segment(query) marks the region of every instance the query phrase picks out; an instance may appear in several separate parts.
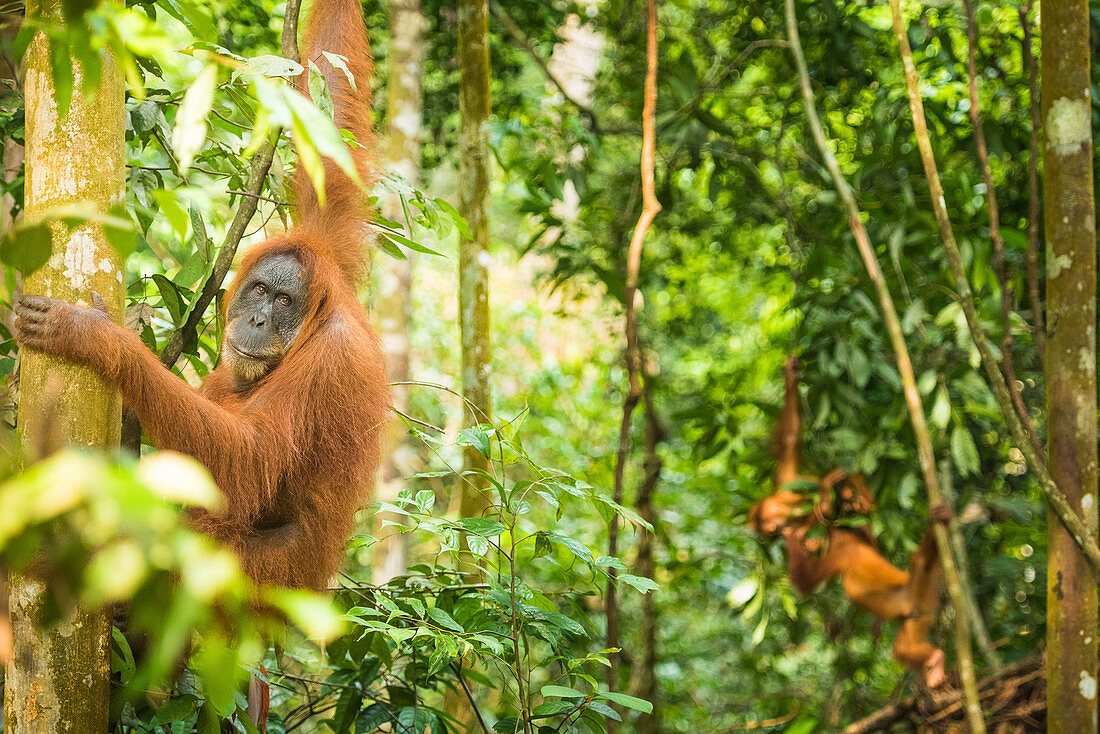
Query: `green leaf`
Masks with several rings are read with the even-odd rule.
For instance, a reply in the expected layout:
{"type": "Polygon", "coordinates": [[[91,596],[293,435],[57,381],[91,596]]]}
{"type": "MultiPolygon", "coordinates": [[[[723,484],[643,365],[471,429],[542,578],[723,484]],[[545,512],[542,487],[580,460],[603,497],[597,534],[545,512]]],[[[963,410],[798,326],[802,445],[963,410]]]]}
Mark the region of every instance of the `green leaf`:
{"type": "Polygon", "coordinates": [[[387,229],[378,228],[378,232],[386,238],[395,243],[402,245],[414,251],[430,255],[446,258],[446,255],[418,243],[402,235],[387,229]]]}
{"type": "Polygon", "coordinates": [[[980,460],[977,448],[969,431],[963,425],[957,425],[952,432],[950,439],[952,455],[960,475],[964,477],[977,474],[980,469],[980,460]]]}
{"type": "Polygon", "coordinates": [[[186,171],[190,166],[196,153],[200,150],[205,140],[207,127],[206,118],[213,104],[214,92],[217,85],[217,67],[213,64],[207,64],[199,73],[185,94],[176,115],[176,122],[172,140],[172,144],[181,172],[186,171]]]}
{"type": "Polygon", "coordinates": [[[552,541],[561,544],[571,551],[575,556],[587,562],[591,563],[593,559],[592,553],[588,547],[576,540],[562,535],[558,533],[552,532],[546,535],[552,541]]]}
{"type": "Polygon", "coordinates": [[[127,210],[122,204],[111,207],[109,220],[103,222],[104,234],[110,244],[123,260],[129,256],[137,248],[137,233],[136,228],[127,210]]]}
{"type": "Polygon", "coordinates": [[[479,557],[485,556],[489,552],[490,544],[486,538],[476,535],[466,535],[466,544],[471,553],[479,557]]]}
{"type": "Polygon", "coordinates": [[[574,689],[556,685],[547,685],[542,687],[541,691],[541,695],[546,696],[554,696],[568,698],[582,698],[586,695],[574,689]]]}
{"type": "Polygon", "coordinates": [[[463,627],[448,613],[444,610],[438,607],[428,607],[426,610],[427,616],[437,623],[441,626],[452,631],[461,633],[465,631],[463,627]]]}
{"type": "Polygon", "coordinates": [[[456,524],[463,528],[467,532],[488,538],[496,537],[507,531],[507,527],[498,521],[489,518],[479,517],[457,519],[456,524]]]}
{"type": "Polygon", "coordinates": [[[188,224],[190,219],[188,214],[179,203],[175,192],[163,189],[156,189],[152,193],[155,200],[171,226],[173,230],[181,241],[186,238],[188,224]]]}
{"type": "Polygon", "coordinates": [[[198,698],[193,695],[187,694],[171,699],[156,711],[155,723],[162,725],[187,719],[197,710],[198,698]]]}
{"type": "Polygon", "coordinates": [[[438,207],[449,216],[462,235],[466,239],[472,239],[472,234],[467,221],[457,210],[451,203],[440,197],[435,197],[433,200],[438,207]]]}
{"type": "Polygon", "coordinates": [[[347,58],[343,56],[326,51],[322,51],[323,56],[328,60],[333,67],[343,72],[347,79],[352,90],[357,90],[357,85],[354,76],[349,69],[347,63],[347,58]]]}
{"type": "Polygon", "coordinates": [[[0,261],[17,269],[25,275],[30,275],[46,264],[51,254],[52,246],[51,233],[47,222],[37,222],[18,227],[5,237],[0,261]]]}
{"type": "Polygon", "coordinates": [[[598,567],[603,567],[614,568],[620,570],[626,570],[627,567],[625,563],[618,558],[604,555],[596,559],[595,564],[598,567]]]}
{"type": "Polygon", "coordinates": [[[481,426],[474,426],[466,428],[460,430],[458,436],[456,443],[461,446],[469,446],[475,448],[486,458],[490,459],[490,432],[481,426]]]}
{"type": "Polygon", "coordinates": [[[169,312],[175,325],[178,326],[182,323],[182,315],[184,312],[184,305],[181,297],[175,285],[164,275],[156,273],[151,276],[164,302],[165,306],[169,312]]]}
{"type": "Polygon", "coordinates": [[[596,695],[602,699],[608,700],[621,706],[647,714],[653,713],[653,704],[648,701],[622,693],[610,692],[601,692],[596,695]]]}
{"type": "Polygon", "coordinates": [[[659,590],[660,586],[651,579],[644,577],[628,574],[623,574],[618,577],[622,582],[628,584],[641,593],[647,593],[650,591],[659,590]]]}
{"type": "Polygon", "coordinates": [[[249,70],[267,77],[296,77],[304,71],[304,67],[298,62],[279,56],[268,54],[250,58],[247,65],[249,70]]]}

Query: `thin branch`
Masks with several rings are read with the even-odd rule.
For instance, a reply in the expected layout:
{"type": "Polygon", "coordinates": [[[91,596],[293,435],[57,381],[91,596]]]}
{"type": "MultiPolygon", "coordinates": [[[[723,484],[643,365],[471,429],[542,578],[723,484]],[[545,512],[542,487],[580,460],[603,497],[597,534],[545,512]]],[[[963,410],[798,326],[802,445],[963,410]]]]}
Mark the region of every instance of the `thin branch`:
{"type": "Polygon", "coordinates": [[[486,734],[491,734],[473,695],[466,682],[464,677],[456,664],[452,662],[451,666],[458,679],[465,694],[477,718],[479,724],[482,730],[486,734]]]}
{"type": "Polygon", "coordinates": [[[491,11],[503,25],[505,29],[523,48],[534,61],[544,75],[557,89],[566,101],[575,107],[582,115],[588,119],[595,133],[601,132],[594,110],[571,95],[560,80],[554,75],[547,62],[540,54],[523,31],[515,22],[499,2],[493,2],[490,7],[491,11]]]}
{"type": "MultiPolygon", "coordinates": [[[[960,582],[964,592],[975,643],[988,664],[995,673],[1005,667],[990,637],[981,609],[976,599],[970,579],[969,563],[959,518],[955,516],[948,522],[948,530],[950,541],[955,554],[960,582]]],[[[950,457],[945,456],[940,462],[942,492],[948,504],[953,507],[957,506],[954,488],[953,465],[950,457]]],[[[946,381],[941,375],[939,379],[941,387],[946,389],[946,381]]]]}
{"type": "Polygon", "coordinates": [[[995,398],[1014,442],[1025,458],[1046,496],[1051,508],[1063,523],[1095,570],[1100,573],[1100,549],[1093,534],[1075,511],[1052,477],[1040,453],[1035,450],[1036,441],[1019,419],[1003,376],[998,367],[979,319],[961,255],[953,233],[924,115],[917,74],[900,8],[900,0],[891,0],[894,28],[903,61],[916,138],[927,177],[933,208],[957,293],[957,299],[961,306],[995,398]]]}
{"type": "MultiPolygon", "coordinates": [[[[805,107],[812,134],[849,214],[849,225],[877,295],[896,359],[927,490],[930,506],[944,501],[939,488],[932,443],[914,371],[894,302],[862,221],[862,216],[852,191],[843,175],[826,139],[815,105],[808,71],[799,38],[794,0],[786,0],[786,20],[788,39],[798,72],[805,107]]],[[[933,532],[950,598],[955,611],[955,637],[961,679],[966,698],[971,731],[975,734],[985,734],[985,729],[973,665],[967,607],[946,528],[943,523],[934,523],[933,532]]]]}
{"type": "Polygon", "coordinates": [[[1005,256],[1006,248],[1000,231],[998,206],[981,118],[977,86],[976,54],[977,48],[977,27],[972,0],[963,0],[967,25],[968,48],[967,53],[968,91],[970,103],[969,113],[974,130],[976,148],[983,175],[989,214],[990,237],[993,245],[994,267],[1000,290],[1000,306],[1003,334],[1000,346],[1006,383],[1016,411],[1034,445],[1036,452],[1041,453],[1042,449],[1017,384],[1013,352],[1013,338],[1011,328],[1011,314],[1014,309],[1014,299],[1011,285],[1008,278],[1005,256]]]}
{"type": "MultiPolygon", "coordinates": [[[[654,161],[656,149],[655,111],[657,96],[657,13],[655,0],[647,0],[647,67],[644,90],[642,147],[640,168],[643,196],[643,206],[629,246],[624,293],[626,344],[626,360],[629,386],[624,402],[614,476],[614,502],[622,505],[624,471],[630,444],[631,416],[642,394],[642,387],[640,378],[641,354],[638,338],[635,303],[642,251],[645,235],[661,207],[656,197],[654,183],[654,161]]],[[[612,567],[609,574],[606,604],[608,648],[619,648],[618,612],[616,592],[617,572],[612,567]]],[[[616,557],[618,550],[618,518],[613,513],[609,528],[609,556],[616,557]]],[[[616,655],[611,655],[608,673],[609,690],[617,690],[618,659],[616,655]]],[[[613,731],[613,724],[609,721],[609,731],[613,731]]]]}
{"type": "Polygon", "coordinates": [[[291,202],[282,201],[245,190],[227,190],[226,194],[254,198],[258,200],[265,201],[280,206],[292,206],[291,202]]]}
{"type": "Polygon", "coordinates": [[[1026,260],[1029,296],[1035,338],[1041,364],[1045,369],[1046,337],[1043,306],[1040,296],[1038,270],[1039,232],[1040,215],[1038,169],[1039,157],[1039,136],[1041,127],[1037,64],[1032,49],[1032,33],[1028,17],[1034,1],[1030,0],[1018,10],[1023,31],[1022,49],[1025,66],[1028,72],[1029,106],[1032,125],[1029,146],[1029,200],[1028,245],[1026,260]]]}

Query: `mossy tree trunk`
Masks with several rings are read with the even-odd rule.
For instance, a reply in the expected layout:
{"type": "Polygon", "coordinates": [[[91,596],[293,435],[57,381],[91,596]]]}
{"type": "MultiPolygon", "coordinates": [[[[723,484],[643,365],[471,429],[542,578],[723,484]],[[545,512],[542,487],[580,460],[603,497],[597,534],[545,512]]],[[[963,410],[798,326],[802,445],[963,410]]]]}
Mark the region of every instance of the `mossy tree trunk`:
{"type": "MultiPolygon", "coordinates": [[[[490,164],[488,137],[491,74],[488,27],[488,0],[458,0],[458,47],[460,71],[459,104],[460,108],[458,209],[468,224],[471,237],[459,237],[459,312],[460,316],[462,393],[464,398],[464,426],[472,426],[491,422],[491,344],[488,278],[489,270],[489,206],[490,164]]],[[[462,517],[482,516],[492,502],[485,483],[476,476],[467,474],[459,480],[459,511],[462,517]]],[[[445,703],[446,712],[456,718],[465,730],[472,730],[477,718],[475,711],[460,691],[449,689],[445,703]]],[[[463,458],[463,471],[477,469],[488,471],[489,462],[476,448],[465,447],[463,458]]]]}
{"type": "MultiPolygon", "coordinates": [[[[488,277],[490,161],[488,139],[488,120],[490,112],[490,68],[487,0],[458,0],[458,40],[460,71],[460,133],[459,210],[468,223],[472,237],[459,239],[459,299],[462,363],[462,390],[466,401],[464,422],[467,426],[490,422],[491,414],[491,352],[488,277]]],[[[463,517],[480,515],[488,505],[489,499],[477,483],[464,481],[460,509],[463,517]]],[[[486,469],[489,461],[476,450],[467,446],[464,456],[464,469],[486,469]]]]}
{"type": "MultiPolygon", "coordinates": [[[[1094,536],[1097,530],[1097,399],[1095,335],[1096,319],[1096,242],[1093,184],[1090,84],[1089,7],[1087,0],[1053,0],[1043,3],[1041,17],[1042,98],[1047,296],[1046,374],[1048,419],[1048,464],[1051,475],[1094,536]]],[[[1052,515],[1049,520],[1047,644],[1048,732],[1096,730],[1097,715],[1098,598],[1096,574],[1065,527],[1052,515]]]]}
{"type": "MultiPolygon", "coordinates": [[[[79,93],[86,70],[73,64],[74,92],[68,115],[58,119],[48,43],[41,33],[31,43],[26,60],[26,215],[31,216],[68,203],[91,202],[104,212],[123,201],[125,178],[123,82],[110,57],[103,60],[101,80],[89,97],[79,93]]],[[[109,654],[110,626],[105,614],[76,611],[52,627],[42,625],[43,585],[26,578],[12,578],[10,598],[15,650],[6,672],[5,727],[7,734],[62,732],[96,734],[106,731],[109,694],[109,654]]],[[[27,352],[22,355],[18,426],[25,443],[43,446],[59,441],[76,447],[105,448],[119,445],[121,398],[92,372],[53,357],[27,352]]],[[[25,291],[91,306],[93,291],[102,296],[113,319],[122,319],[124,288],[119,257],[109,244],[100,224],[85,223],[69,228],[59,223],[52,225],[53,253],[47,265],[25,280],[25,291]]],[[[61,0],[43,0],[28,4],[27,12],[62,23],[61,0]]]]}
{"type": "MultiPolygon", "coordinates": [[[[420,154],[420,132],[422,116],[422,93],[421,80],[425,23],[419,0],[395,0],[389,4],[389,16],[392,39],[387,61],[389,66],[388,103],[386,117],[386,151],[389,167],[414,186],[417,182],[420,154]]],[[[410,252],[408,260],[387,259],[382,263],[376,320],[384,343],[390,380],[399,383],[409,380],[409,335],[412,271],[415,254],[410,252]]],[[[372,583],[380,584],[405,572],[407,565],[407,536],[393,527],[381,528],[381,520],[400,522],[402,516],[385,513],[375,517],[377,542],[372,553],[372,583]]],[[[404,485],[403,477],[412,471],[415,454],[401,422],[396,420],[389,423],[384,463],[378,488],[378,500],[392,501],[404,485]]],[[[384,206],[384,215],[395,222],[404,219],[402,203],[397,195],[388,196],[384,206]]],[[[393,390],[393,404],[397,410],[405,412],[408,405],[408,386],[397,384],[393,390]]]]}

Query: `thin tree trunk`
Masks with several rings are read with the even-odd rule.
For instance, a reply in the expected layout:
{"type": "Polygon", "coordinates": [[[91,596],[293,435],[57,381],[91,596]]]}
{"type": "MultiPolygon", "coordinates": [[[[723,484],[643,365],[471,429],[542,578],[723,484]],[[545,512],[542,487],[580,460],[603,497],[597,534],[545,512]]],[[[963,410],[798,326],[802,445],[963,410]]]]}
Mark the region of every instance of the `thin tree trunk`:
{"type": "MultiPolygon", "coordinates": [[[[1047,243],[1047,366],[1048,458],[1051,475],[1091,532],[1098,531],[1097,498],[1096,248],[1090,97],[1089,3],[1085,0],[1049,0],[1042,6],[1042,112],[1044,123],[1044,169],[1045,235],[1047,243]]],[[[1049,541],[1047,606],[1047,724],[1049,732],[1077,732],[1097,726],[1098,597],[1096,573],[1063,526],[1051,517],[1048,522],[1049,541]]]]}
{"type": "Polygon", "coordinates": [[[1094,570],[1100,572],[1100,548],[1095,539],[1094,523],[1087,523],[1082,520],[1050,473],[1044,459],[1035,449],[1036,440],[1029,432],[1017,414],[1004,378],[1000,371],[977,313],[961,254],[954,236],[925,120],[919,82],[898,0],[891,0],[894,30],[903,64],[915,135],[930,191],[933,209],[956,291],[956,298],[962,309],[993,394],[1015,444],[1024,456],[1046,497],[1050,507],[1062,522],[1088,559],[1094,570]]]}
{"type": "MultiPolygon", "coordinates": [[[[664,431],[654,404],[652,383],[647,376],[643,390],[646,422],[645,443],[644,477],[635,502],[635,508],[641,518],[653,526],[654,531],[643,529],[639,531],[636,565],[638,575],[651,579],[655,579],[655,566],[653,551],[657,519],[652,500],[661,474],[662,464],[657,448],[664,439],[664,431]]],[[[640,734],[657,734],[660,728],[659,712],[657,707],[658,683],[656,674],[658,635],[658,615],[656,605],[656,591],[642,596],[640,631],[642,653],[635,666],[633,695],[653,704],[653,712],[639,715],[635,723],[635,733],[640,734]]]]}
{"type": "Polygon", "coordinates": [[[972,0],[963,0],[967,24],[968,50],[967,59],[970,108],[969,112],[974,129],[976,146],[985,185],[990,224],[990,236],[993,244],[994,266],[1000,290],[1000,306],[1003,333],[1001,343],[1002,361],[1007,386],[1017,413],[1032,441],[1036,452],[1041,453],[1042,449],[1017,383],[1013,352],[1013,338],[1011,328],[1011,314],[1014,309],[1014,299],[1005,257],[1006,250],[1000,229],[998,204],[992,176],[981,118],[977,86],[976,60],[978,31],[972,0]]]}
{"type": "MultiPolygon", "coordinates": [[[[875,288],[897,362],[927,490],[930,506],[945,501],[939,490],[933,449],[921,399],[911,361],[894,303],[863,223],[856,200],[831,151],[817,114],[805,60],[800,43],[793,0],[786,0],[786,17],[789,42],[798,70],[805,107],[813,136],[838,191],[848,210],[850,227],[870,278],[875,288]]],[[[948,594],[955,611],[955,637],[961,679],[967,703],[968,720],[973,734],[984,734],[985,728],[974,672],[965,593],[960,582],[947,531],[943,524],[936,523],[932,530],[944,571],[948,594]]]]}
{"type": "MultiPolygon", "coordinates": [[[[628,374],[628,391],[624,401],[614,476],[613,499],[618,503],[622,503],[625,466],[629,450],[632,413],[642,395],[641,374],[641,350],[639,346],[635,307],[637,284],[645,235],[661,207],[655,195],[654,176],[654,162],[656,146],[655,113],[657,94],[656,0],[647,0],[647,68],[644,86],[643,117],[643,134],[640,167],[643,196],[643,207],[631,239],[628,251],[624,295],[626,346],[625,358],[628,374]]],[[[616,572],[611,568],[606,597],[607,648],[620,648],[616,572]]],[[[618,554],[618,517],[612,514],[609,530],[609,556],[614,557],[618,554]]],[[[607,683],[611,692],[618,689],[618,656],[613,653],[610,658],[607,683]]],[[[608,721],[609,732],[616,730],[615,722],[608,721]]]]}
{"type": "MultiPolygon", "coordinates": [[[[122,78],[110,55],[104,54],[100,82],[89,97],[79,93],[85,70],[74,62],[72,104],[64,121],[57,119],[49,46],[43,33],[35,36],[27,55],[26,115],[27,169],[24,204],[29,215],[62,205],[91,201],[103,213],[123,197],[126,177],[124,139],[124,102],[122,78]]],[[[101,734],[107,729],[110,666],[109,661],[110,625],[105,613],[76,610],[58,625],[43,626],[44,585],[36,579],[12,576],[9,592],[15,649],[6,670],[5,733],[57,732],[101,734]]],[[[21,438],[30,444],[51,445],[55,439],[82,448],[117,448],[120,435],[121,399],[92,371],[55,357],[29,351],[22,354],[18,427],[21,438]]],[[[101,294],[113,319],[121,321],[125,294],[119,258],[99,224],[85,223],[71,228],[58,223],[51,225],[54,253],[47,265],[25,280],[26,291],[90,306],[93,292],[101,294]]],[[[28,14],[62,23],[62,0],[40,0],[27,6],[28,14]]]]}
{"type": "MultiPolygon", "coordinates": [[[[460,110],[459,148],[459,211],[468,223],[472,238],[461,237],[459,244],[459,314],[461,337],[461,364],[465,427],[489,423],[492,415],[491,394],[491,347],[489,293],[489,194],[491,166],[488,139],[488,120],[491,108],[490,87],[491,74],[488,27],[488,0],[458,0],[458,48],[460,72],[459,106],[460,110]]],[[[486,482],[476,476],[466,474],[459,483],[459,512],[462,517],[482,516],[491,504],[486,482]]],[[[472,730],[477,722],[476,712],[469,702],[475,691],[466,695],[451,688],[445,698],[444,710],[459,721],[465,730],[472,730]]],[[[474,448],[466,446],[463,453],[463,469],[489,471],[489,460],[474,448]]],[[[527,712],[522,710],[525,732],[529,727],[527,712]]],[[[468,564],[469,570],[476,571],[480,566],[468,564]]]]}
{"type": "Polygon", "coordinates": [[[1031,26],[1028,17],[1034,2],[1030,1],[1018,9],[1023,32],[1022,51],[1025,67],[1028,72],[1029,106],[1032,127],[1030,136],[1028,168],[1029,174],[1029,199],[1028,244],[1026,262],[1029,296],[1032,313],[1032,324],[1041,364],[1045,364],[1046,340],[1043,305],[1040,297],[1038,272],[1039,228],[1040,214],[1038,168],[1039,156],[1039,137],[1041,128],[1039,91],[1037,77],[1038,71],[1032,48],[1031,26]]]}
{"type": "MultiPolygon", "coordinates": [[[[387,154],[389,167],[414,186],[417,182],[420,154],[420,131],[422,115],[421,78],[425,22],[421,12],[419,0],[394,0],[389,6],[391,41],[388,57],[389,71],[387,121],[387,154]]],[[[385,259],[381,269],[376,321],[383,341],[390,378],[395,384],[409,381],[409,336],[413,255],[410,251],[408,260],[385,259]]],[[[402,522],[402,516],[390,513],[378,513],[374,519],[378,541],[372,549],[372,582],[379,585],[406,572],[407,565],[407,535],[392,527],[382,528],[381,521],[402,522]]],[[[404,485],[404,476],[411,471],[415,452],[400,421],[390,421],[377,493],[379,501],[392,501],[404,485]]],[[[389,219],[400,222],[403,218],[403,207],[399,195],[390,195],[385,201],[383,213],[389,219]]],[[[394,409],[407,413],[409,386],[396,384],[392,392],[394,409]]]]}

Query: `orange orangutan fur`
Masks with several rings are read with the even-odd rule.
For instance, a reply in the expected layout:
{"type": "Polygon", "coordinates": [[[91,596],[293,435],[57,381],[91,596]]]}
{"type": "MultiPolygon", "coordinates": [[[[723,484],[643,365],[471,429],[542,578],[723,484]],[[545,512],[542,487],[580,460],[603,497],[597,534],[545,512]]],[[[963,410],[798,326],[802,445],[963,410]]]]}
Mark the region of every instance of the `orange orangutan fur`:
{"type": "MultiPolygon", "coordinates": [[[[236,550],[248,574],[258,582],[322,589],[337,568],[357,510],[365,502],[380,458],[381,439],[391,404],[381,348],[356,293],[365,273],[369,210],[362,190],[331,160],[324,160],[326,204],[322,207],[304,171],[297,173],[295,227],[250,249],[240,265],[235,283],[241,283],[251,269],[272,255],[288,253],[299,259],[307,280],[309,301],[301,328],[281,362],[258,381],[243,386],[223,360],[197,391],[171,374],[133,333],[111,322],[99,311],[67,306],[52,309],[48,342],[37,347],[88,365],[115,384],[158,448],[189,453],[208,468],[226,499],[220,513],[195,512],[192,524],[236,550]]],[[[369,185],[377,176],[369,162],[373,144],[369,120],[371,58],[360,6],[356,0],[316,0],[306,24],[303,56],[322,70],[333,100],[337,126],[352,132],[357,142],[352,154],[362,181],[369,185]],[[355,82],[354,89],[343,70],[334,68],[322,52],[343,56],[355,82]]],[[[231,288],[225,302],[231,302],[236,289],[231,288]]]]}
{"type": "MultiPolygon", "coordinates": [[[[883,557],[868,526],[850,527],[829,524],[836,514],[863,514],[873,509],[873,500],[862,478],[837,468],[821,479],[800,475],[798,450],[800,439],[797,362],[792,356],[785,368],[785,399],[775,438],[780,452],[774,493],[754,504],[749,519],[756,532],[767,537],[783,536],[788,550],[788,570],[791,581],[801,593],[808,594],[825,581],[839,576],[845,592],[855,605],[883,620],[897,619],[901,622],[894,646],[894,658],[921,674],[927,686],[935,688],[946,680],[943,651],[928,642],[927,635],[939,614],[943,577],[930,525],[921,543],[910,559],[909,573],[896,568],[883,557]],[[817,483],[819,496],[816,502],[786,487],[796,481],[817,483]],[[823,537],[809,537],[812,530],[827,524],[823,537]]],[[[949,520],[950,511],[940,504],[930,510],[931,521],[949,520]]]]}

